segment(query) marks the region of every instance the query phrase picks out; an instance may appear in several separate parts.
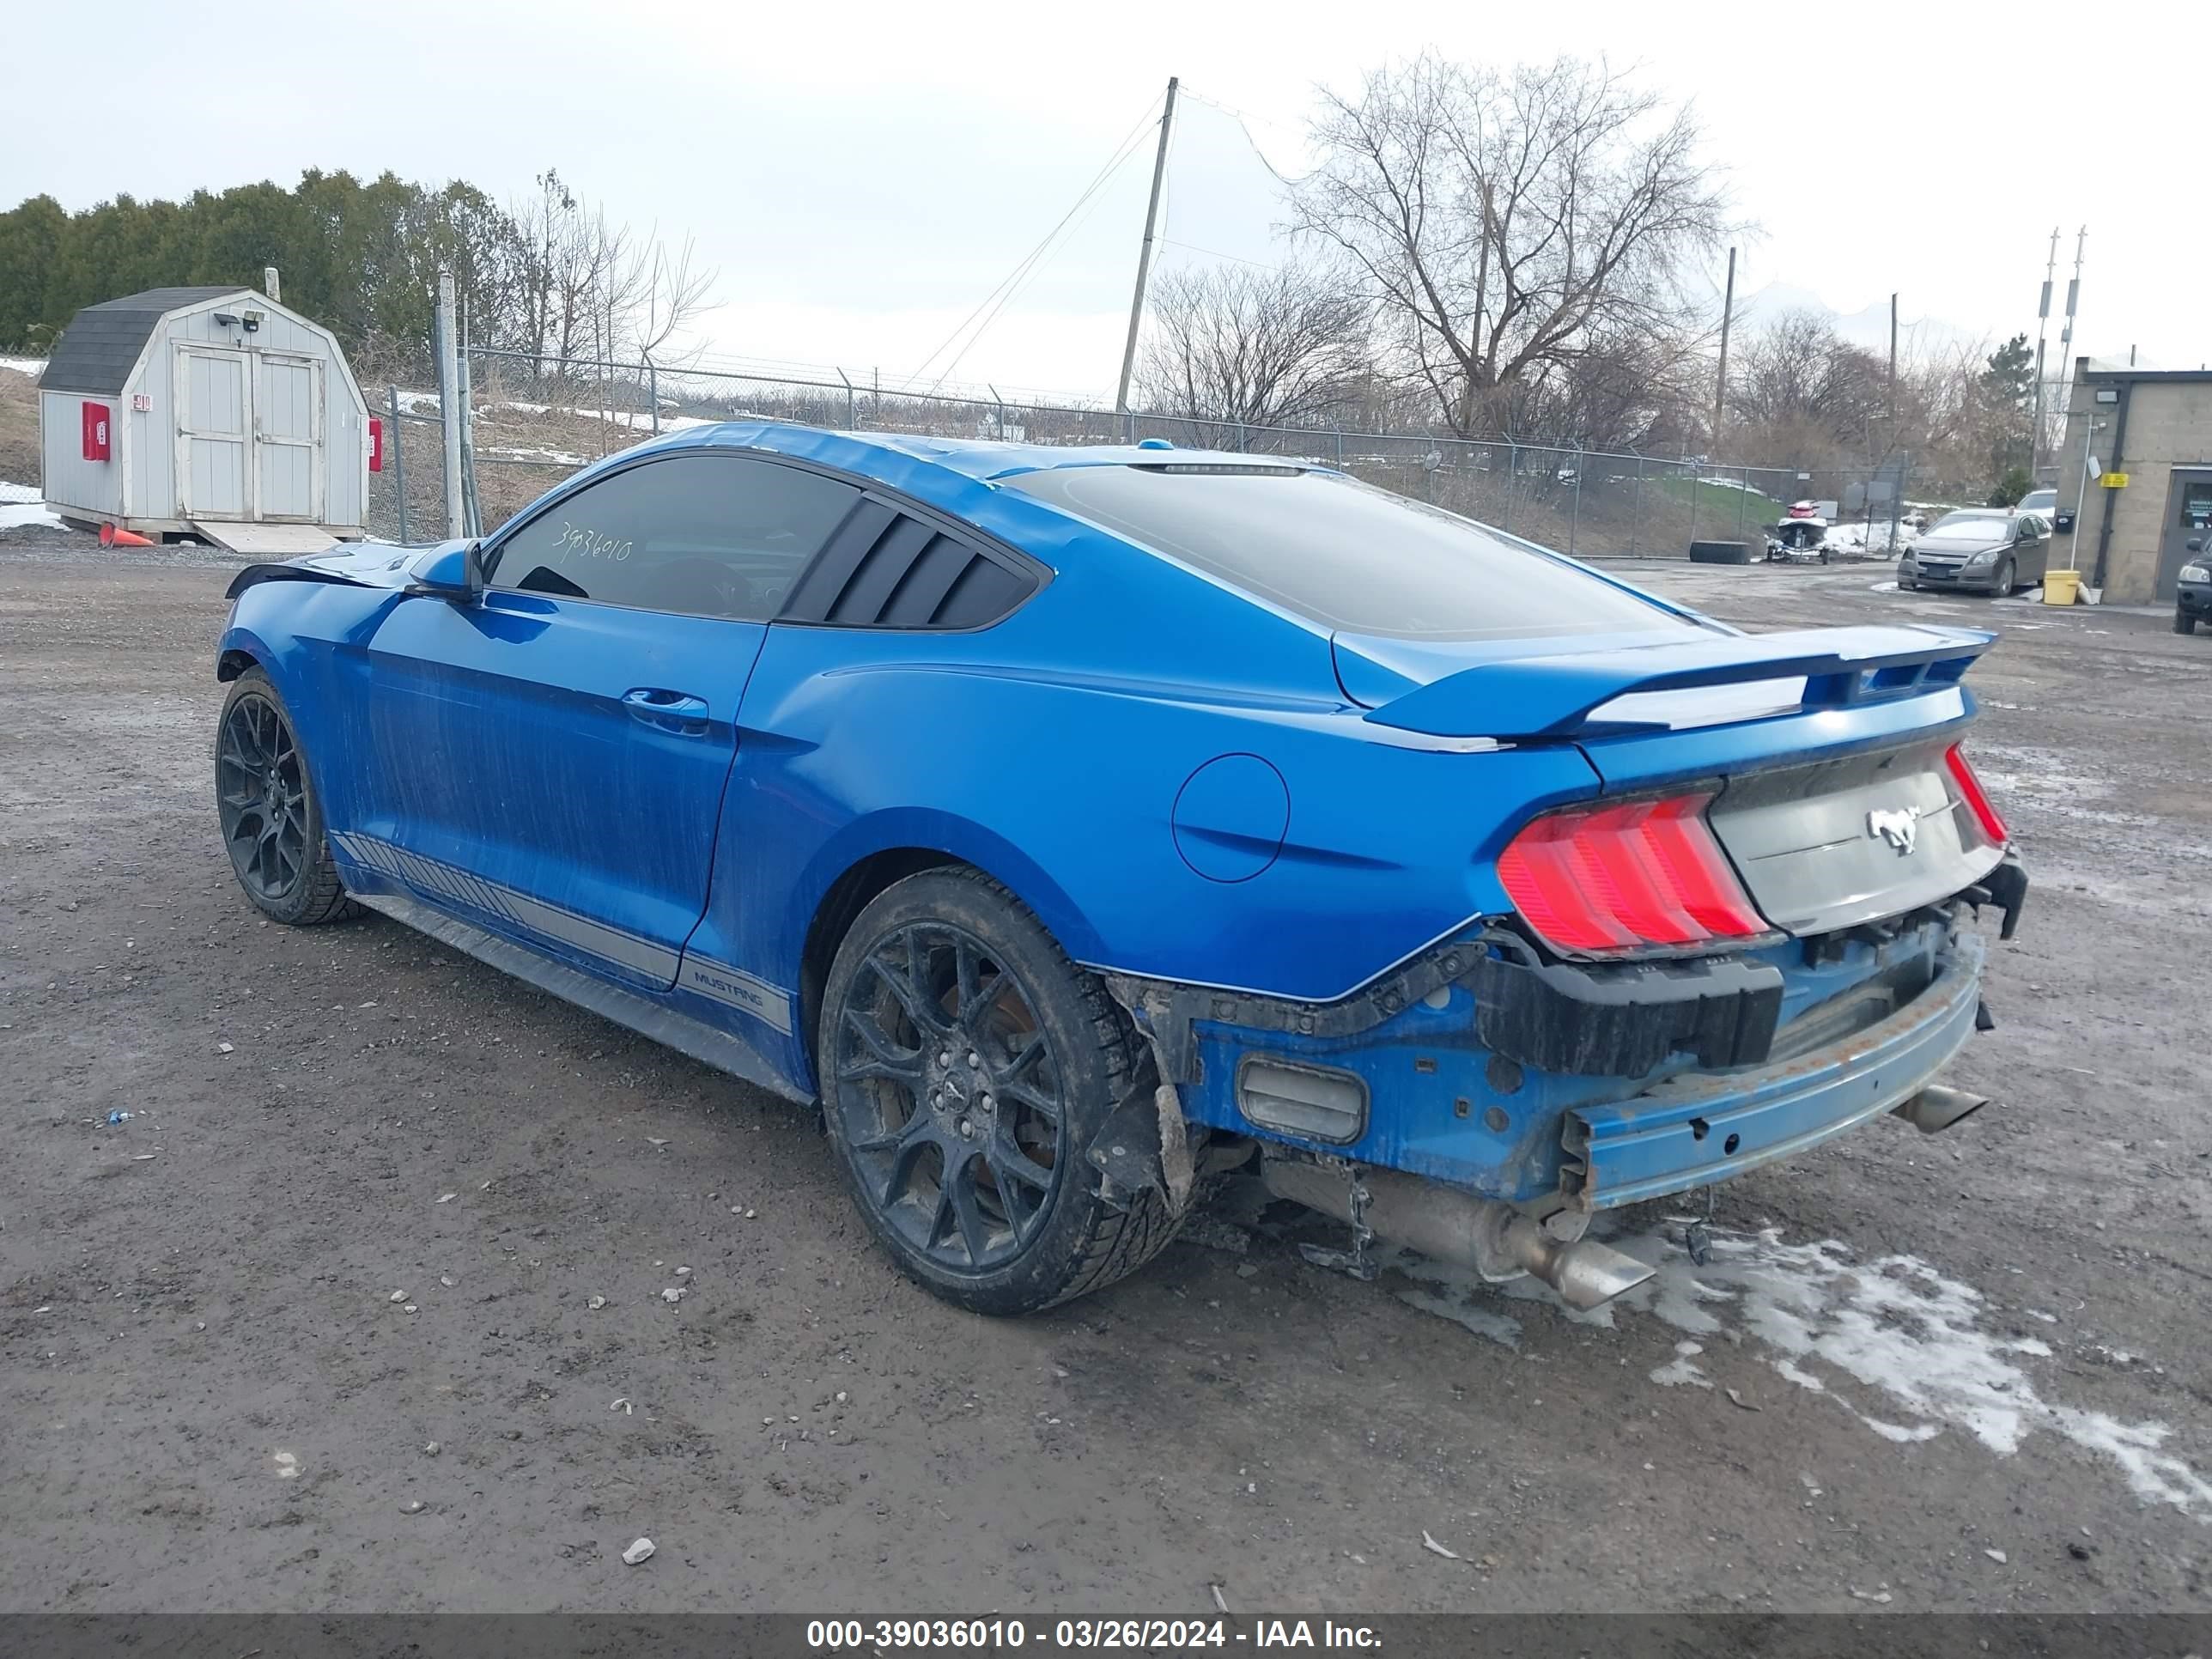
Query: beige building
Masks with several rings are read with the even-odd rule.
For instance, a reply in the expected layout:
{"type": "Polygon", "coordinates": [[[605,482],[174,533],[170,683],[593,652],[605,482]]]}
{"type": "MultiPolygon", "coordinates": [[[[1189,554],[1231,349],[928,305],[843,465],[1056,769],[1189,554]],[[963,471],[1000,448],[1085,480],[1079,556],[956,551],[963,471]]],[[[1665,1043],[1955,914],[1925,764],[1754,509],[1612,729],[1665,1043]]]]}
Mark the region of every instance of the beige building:
{"type": "MultiPolygon", "coordinates": [[[[2084,357],[2077,363],[2060,453],[2057,507],[2062,520],[2081,506],[2070,540],[2072,562],[2109,604],[2169,602],[2189,539],[2212,541],[2212,371],[2153,371],[2084,357]],[[2082,490],[2085,453],[2094,468],[2082,490]]],[[[2061,535],[2052,544],[2052,564],[2067,562],[2070,538],[2061,535]]]]}

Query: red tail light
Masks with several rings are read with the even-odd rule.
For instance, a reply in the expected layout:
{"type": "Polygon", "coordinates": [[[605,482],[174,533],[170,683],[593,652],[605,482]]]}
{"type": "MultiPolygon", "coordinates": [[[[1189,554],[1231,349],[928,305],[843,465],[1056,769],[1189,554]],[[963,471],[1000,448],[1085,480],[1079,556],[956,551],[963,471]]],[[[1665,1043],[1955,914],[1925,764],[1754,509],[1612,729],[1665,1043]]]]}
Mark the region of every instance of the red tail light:
{"type": "Polygon", "coordinates": [[[2008,831],[1964,754],[1962,747],[1954,745],[1948,751],[1945,761],[1963,803],[1968,808],[1990,844],[2001,847],[2009,842],[2008,831]]]}
{"type": "Polygon", "coordinates": [[[1499,877],[1523,920],[1549,944],[1577,952],[1631,951],[1749,937],[1769,931],[1729,866],[1703,814],[1711,794],[1696,793],[1656,800],[1600,804],[1544,814],[1525,826],[1499,858],[1499,877]]]}

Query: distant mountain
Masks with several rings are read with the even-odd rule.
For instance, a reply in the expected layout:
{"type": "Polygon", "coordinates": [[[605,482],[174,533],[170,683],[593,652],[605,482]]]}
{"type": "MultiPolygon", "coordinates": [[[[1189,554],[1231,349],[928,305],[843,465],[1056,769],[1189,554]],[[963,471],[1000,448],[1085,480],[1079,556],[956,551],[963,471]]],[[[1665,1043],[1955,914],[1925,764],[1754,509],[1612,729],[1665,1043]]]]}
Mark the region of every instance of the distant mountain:
{"type": "MultiPolygon", "coordinates": [[[[1758,328],[1766,322],[1796,312],[1810,312],[1827,318],[1845,342],[1884,355],[1888,350],[1890,325],[1888,303],[1885,298],[1849,314],[1837,310],[1811,289],[1776,282],[1737,301],[1735,325],[1738,331],[1758,328]]],[[[1900,345],[1910,340],[1925,348],[1977,341],[1978,333],[1939,319],[1905,317],[1899,319],[1900,345]]]]}

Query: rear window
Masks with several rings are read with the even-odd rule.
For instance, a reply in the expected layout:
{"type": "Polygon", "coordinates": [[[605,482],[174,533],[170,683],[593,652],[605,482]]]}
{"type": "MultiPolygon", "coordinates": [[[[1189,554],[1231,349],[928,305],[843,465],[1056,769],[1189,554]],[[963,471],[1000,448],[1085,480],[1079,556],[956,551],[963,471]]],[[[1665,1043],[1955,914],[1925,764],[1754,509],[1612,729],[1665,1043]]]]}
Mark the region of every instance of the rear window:
{"type": "Polygon", "coordinates": [[[1007,486],[1069,512],[1330,629],[1357,634],[1465,639],[1641,631],[1675,625],[1693,632],[1698,625],[1452,514],[1330,473],[1280,467],[1085,465],[1028,472],[1003,481],[1007,486]]]}

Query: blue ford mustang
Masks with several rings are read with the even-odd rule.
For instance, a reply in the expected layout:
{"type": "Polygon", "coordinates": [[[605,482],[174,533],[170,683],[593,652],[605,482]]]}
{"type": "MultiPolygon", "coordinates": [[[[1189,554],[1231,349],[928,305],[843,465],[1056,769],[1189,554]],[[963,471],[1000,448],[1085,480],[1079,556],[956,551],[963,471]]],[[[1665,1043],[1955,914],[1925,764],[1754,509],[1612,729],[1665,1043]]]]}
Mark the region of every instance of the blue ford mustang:
{"type": "Polygon", "coordinates": [[[1713,1182],[1893,1110],[1932,1132],[1983,1103],[1933,1079],[1981,1022],[1982,908],[2016,921],[2027,880],[1958,743],[1975,706],[1960,680],[1990,635],[1931,626],[1743,635],[1525,542],[1315,465],[1158,447],[1052,449],[730,423],[660,438],[577,474],[481,544],[358,547],[240,573],[217,667],[229,686],[215,751],[220,825],[245,892],[279,921],[317,924],[369,906],[572,1001],[822,1112],[858,1205],[896,1263],[933,1291],[988,1313],[1030,1311],[1112,1282],[1162,1248],[1211,1174],[1237,1166],[1348,1225],[1346,1265],[1364,1268],[1376,1238],[1450,1257],[1498,1279],[1532,1272],[1589,1306],[1647,1271],[1584,1234],[1593,1212],[1713,1182]]]}

